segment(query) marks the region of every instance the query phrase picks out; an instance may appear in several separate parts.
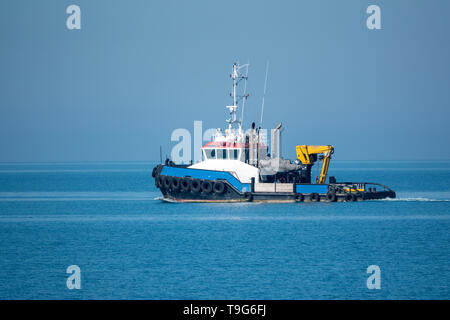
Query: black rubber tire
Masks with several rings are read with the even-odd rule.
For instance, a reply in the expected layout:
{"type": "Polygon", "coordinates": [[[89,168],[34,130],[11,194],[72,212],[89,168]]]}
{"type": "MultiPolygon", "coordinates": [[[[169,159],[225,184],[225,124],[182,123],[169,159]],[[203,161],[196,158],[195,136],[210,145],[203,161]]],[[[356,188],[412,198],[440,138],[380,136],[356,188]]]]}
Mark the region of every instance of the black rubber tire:
{"type": "Polygon", "coordinates": [[[180,181],[180,190],[183,192],[188,192],[190,189],[190,183],[189,179],[185,178],[182,178],[180,181]]]}
{"type": "Polygon", "coordinates": [[[156,171],[157,167],[154,167],[152,171],[152,177],[154,178],[156,175],[156,171]]]}
{"type": "Polygon", "coordinates": [[[162,179],[162,185],[165,189],[169,189],[171,184],[171,178],[167,176],[163,176],[162,179]]]}
{"type": "Polygon", "coordinates": [[[178,177],[173,177],[171,180],[171,189],[175,191],[179,190],[180,186],[180,178],[178,177]]]}
{"type": "Polygon", "coordinates": [[[310,196],[310,201],[315,202],[319,202],[320,200],[320,195],[316,193],[312,193],[310,196]]]}
{"type": "Polygon", "coordinates": [[[329,192],[328,194],[327,192],[326,198],[328,202],[336,202],[337,198],[335,193],[333,192],[329,192]]]}
{"type": "Polygon", "coordinates": [[[194,179],[193,178],[190,182],[190,188],[191,192],[195,193],[199,193],[201,189],[201,185],[200,180],[194,179]]]}
{"type": "Polygon", "coordinates": [[[203,180],[205,181],[202,181],[201,186],[201,191],[205,193],[211,193],[213,188],[211,181],[207,180],[203,180]]]}
{"type": "Polygon", "coordinates": [[[353,202],[358,200],[357,199],[356,195],[352,193],[348,193],[345,197],[345,201],[349,202],[353,202]]]}
{"type": "Polygon", "coordinates": [[[304,197],[303,194],[299,193],[298,192],[295,196],[295,200],[298,202],[302,202],[304,201],[304,197]]]}
{"type": "Polygon", "coordinates": [[[156,176],[155,179],[155,186],[158,188],[162,187],[161,186],[161,176],[156,176]]]}
{"type": "Polygon", "coordinates": [[[221,194],[223,194],[226,190],[226,186],[223,182],[219,181],[217,182],[215,182],[213,188],[214,193],[221,194]]]}
{"type": "Polygon", "coordinates": [[[248,201],[252,201],[253,197],[252,193],[250,192],[245,192],[244,194],[244,198],[248,201]]]}

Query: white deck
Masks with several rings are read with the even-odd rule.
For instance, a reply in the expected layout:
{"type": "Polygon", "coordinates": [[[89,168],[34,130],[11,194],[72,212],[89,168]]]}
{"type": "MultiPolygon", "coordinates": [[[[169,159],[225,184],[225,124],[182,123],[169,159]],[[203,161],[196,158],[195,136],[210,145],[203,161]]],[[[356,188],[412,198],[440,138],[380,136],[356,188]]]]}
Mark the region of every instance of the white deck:
{"type": "Polygon", "coordinates": [[[259,180],[259,170],[255,167],[238,160],[206,160],[192,165],[188,168],[220,171],[230,172],[242,183],[251,183],[251,178],[254,177],[256,182],[260,181],[259,180]]]}

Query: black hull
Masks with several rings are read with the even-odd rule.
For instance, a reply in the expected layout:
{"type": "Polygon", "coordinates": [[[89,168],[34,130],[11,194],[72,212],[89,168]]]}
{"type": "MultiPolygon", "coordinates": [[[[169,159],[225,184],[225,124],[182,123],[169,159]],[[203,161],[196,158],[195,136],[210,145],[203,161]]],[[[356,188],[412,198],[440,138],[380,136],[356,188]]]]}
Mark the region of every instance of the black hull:
{"type": "MultiPolygon", "coordinates": [[[[171,181],[165,184],[165,180],[169,181],[176,177],[165,176],[161,175],[162,166],[160,165],[153,170],[153,174],[156,186],[160,189],[163,195],[163,200],[170,202],[351,202],[369,200],[374,200],[397,197],[395,192],[389,189],[381,191],[370,190],[370,192],[364,191],[342,192],[342,184],[328,184],[328,193],[318,194],[319,193],[308,194],[304,194],[293,192],[242,192],[238,190],[226,180],[215,181],[187,178],[194,187],[183,188],[179,185],[172,185],[171,181]],[[216,184],[222,185],[223,189],[216,190],[216,184]]],[[[252,186],[251,190],[255,190],[252,186]]],[[[345,183],[344,186],[350,183],[345,183]]]]}
{"type": "Polygon", "coordinates": [[[163,200],[169,202],[220,202],[276,202],[280,203],[285,202],[350,202],[370,200],[377,200],[389,198],[395,198],[395,193],[388,192],[364,193],[355,194],[355,198],[351,199],[348,198],[348,194],[336,194],[336,199],[332,200],[328,199],[327,194],[320,194],[318,198],[309,194],[287,193],[254,193],[250,192],[245,194],[218,195],[210,194],[198,194],[173,192],[167,191],[169,192],[163,192],[163,200]]]}

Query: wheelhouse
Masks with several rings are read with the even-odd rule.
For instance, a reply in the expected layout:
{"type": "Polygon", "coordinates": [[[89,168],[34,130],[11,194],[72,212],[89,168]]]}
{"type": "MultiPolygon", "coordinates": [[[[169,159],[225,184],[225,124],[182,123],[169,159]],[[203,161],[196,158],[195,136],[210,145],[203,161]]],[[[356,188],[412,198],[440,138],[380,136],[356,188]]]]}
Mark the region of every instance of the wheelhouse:
{"type": "Polygon", "coordinates": [[[217,142],[211,142],[202,147],[203,155],[203,160],[237,160],[245,162],[245,145],[239,143],[217,142]]]}
{"type": "MultiPolygon", "coordinates": [[[[228,142],[222,142],[212,141],[203,146],[202,149],[203,160],[238,160],[248,164],[255,165],[256,163],[256,156],[257,152],[256,148],[256,144],[254,144],[253,161],[250,152],[250,146],[248,143],[228,142]]],[[[267,154],[267,146],[261,143],[259,146],[259,153],[262,158],[267,154]]]]}

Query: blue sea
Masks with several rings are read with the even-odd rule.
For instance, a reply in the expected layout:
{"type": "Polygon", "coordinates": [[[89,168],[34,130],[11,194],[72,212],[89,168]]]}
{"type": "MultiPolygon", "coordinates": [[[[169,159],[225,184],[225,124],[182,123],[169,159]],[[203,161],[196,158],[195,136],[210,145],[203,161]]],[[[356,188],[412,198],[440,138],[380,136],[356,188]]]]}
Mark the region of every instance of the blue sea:
{"type": "Polygon", "coordinates": [[[366,181],[383,183],[397,191],[397,199],[347,203],[237,204],[178,204],[162,202],[150,173],[155,163],[42,163],[0,164],[0,299],[450,299],[450,162],[334,161],[329,173],[342,181],[366,181]],[[68,290],[66,268],[75,264],[81,269],[81,289],[68,290]],[[380,269],[381,288],[369,290],[367,286],[367,267],[376,264],[380,269]]]}

